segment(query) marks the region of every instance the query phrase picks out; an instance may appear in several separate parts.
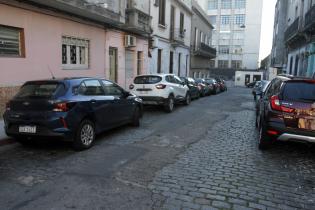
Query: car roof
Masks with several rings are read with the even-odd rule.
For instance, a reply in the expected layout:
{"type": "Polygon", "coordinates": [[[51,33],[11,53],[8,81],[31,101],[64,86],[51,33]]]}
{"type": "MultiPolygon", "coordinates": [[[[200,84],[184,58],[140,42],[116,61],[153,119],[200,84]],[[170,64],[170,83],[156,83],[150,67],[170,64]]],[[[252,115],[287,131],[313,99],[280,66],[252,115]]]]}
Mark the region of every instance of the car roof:
{"type": "Polygon", "coordinates": [[[167,76],[177,76],[174,74],[170,74],[162,73],[160,74],[145,74],[136,76],[136,77],[147,76],[158,76],[162,77],[167,76]]]}

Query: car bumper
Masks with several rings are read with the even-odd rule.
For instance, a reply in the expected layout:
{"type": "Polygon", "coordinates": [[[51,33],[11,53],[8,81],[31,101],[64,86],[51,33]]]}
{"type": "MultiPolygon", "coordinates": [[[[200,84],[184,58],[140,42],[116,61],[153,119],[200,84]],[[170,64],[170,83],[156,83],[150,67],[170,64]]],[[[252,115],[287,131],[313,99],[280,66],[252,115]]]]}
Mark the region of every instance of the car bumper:
{"type": "Polygon", "coordinates": [[[164,105],[167,99],[162,97],[158,97],[144,96],[140,96],[140,97],[142,100],[143,105],[164,105]]]}
{"type": "MultiPolygon", "coordinates": [[[[61,118],[56,116],[52,118],[44,120],[28,120],[12,119],[8,119],[8,117],[4,117],[5,124],[4,128],[7,135],[7,136],[14,137],[26,137],[47,138],[59,138],[63,140],[72,140],[74,136],[73,131],[74,130],[69,128],[71,128],[70,124],[64,125],[62,120],[61,119],[61,118]],[[20,132],[19,129],[20,126],[36,126],[36,132],[32,133],[20,132]]],[[[66,123],[68,121],[64,118],[63,118],[66,123]]]]}
{"type": "Polygon", "coordinates": [[[276,141],[287,141],[304,142],[315,143],[315,132],[313,131],[297,129],[290,128],[284,127],[286,126],[280,123],[269,123],[268,130],[273,131],[274,131],[278,134],[276,135],[274,135],[276,141]]]}

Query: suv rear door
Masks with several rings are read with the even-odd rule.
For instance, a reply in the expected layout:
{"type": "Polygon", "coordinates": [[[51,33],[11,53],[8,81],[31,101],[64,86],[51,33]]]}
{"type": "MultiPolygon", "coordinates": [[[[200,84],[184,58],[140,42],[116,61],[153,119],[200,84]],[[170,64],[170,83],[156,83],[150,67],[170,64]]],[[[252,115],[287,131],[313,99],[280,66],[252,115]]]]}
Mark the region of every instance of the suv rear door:
{"type": "Polygon", "coordinates": [[[303,80],[292,80],[286,82],[282,90],[280,97],[281,101],[281,105],[289,109],[284,114],[284,119],[286,127],[290,128],[306,130],[311,131],[315,131],[315,84],[313,81],[303,80]]]}
{"type": "Polygon", "coordinates": [[[162,77],[161,76],[153,75],[144,75],[142,76],[138,76],[134,79],[134,83],[133,86],[135,87],[130,88],[134,94],[135,94],[139,96],[151,96],[153,91],[156,89],[156,85],[160,83],[162,81],[162,77]]]}

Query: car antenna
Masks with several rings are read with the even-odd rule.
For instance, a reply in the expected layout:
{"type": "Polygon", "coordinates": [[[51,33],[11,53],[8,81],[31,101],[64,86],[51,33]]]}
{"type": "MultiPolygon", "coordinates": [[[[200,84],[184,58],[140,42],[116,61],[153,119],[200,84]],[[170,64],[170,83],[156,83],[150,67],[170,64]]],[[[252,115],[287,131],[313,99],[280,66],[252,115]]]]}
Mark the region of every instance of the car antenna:
{"type": "Polygon", "coordinates": [[[52,77],[52,79],[55,79],[55,77],[52,71],[51,70],[49,65],[47,65],[48,69],[48,70],[50,73],[52,77]]]}

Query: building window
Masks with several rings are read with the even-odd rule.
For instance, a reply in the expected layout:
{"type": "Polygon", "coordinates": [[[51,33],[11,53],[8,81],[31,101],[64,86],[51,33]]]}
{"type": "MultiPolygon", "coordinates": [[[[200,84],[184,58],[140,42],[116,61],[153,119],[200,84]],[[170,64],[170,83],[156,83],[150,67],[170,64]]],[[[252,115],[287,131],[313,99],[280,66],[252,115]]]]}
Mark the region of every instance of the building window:
{"type": "Polygon", "coordinates": [[[142,51],[138,51],[137,54],[137,75],[140,75],[142,73],[143,63],[143,53],[142,51]]]}
{"type": "Polygon", "coordinates": [[[242,61],[240,60],[232,60],[231,63],[231,67],[234,69],[241,69],[242,67],[242,61]]]}
{"type": "Polygon", "coordinates": [[[185,31],[184,26],[184,14],[182,13],[180,13],[180,32],[181,36],[184,36],[185,31]]]}
{"type": "Polygon", "coordinates": [[[210,68],[215,68],[215,60],[210,60],[210,68]]]}
{"type": "Polygon", "coordinates": [[[25,57],[24,40],[24,29],[12,27],[0,25],[0,56],[13,57],[25,57]]]}
{"type": "Polygon", "coordinates": [[[203,32],[201,30],[200,35],[200,43],[204,42],[203,41],[203,32]]]}
{"type": "Polygon", "coordinates": [[[216,25],[216,20],[217,16],[215,15],[211,15],[210,17],[209,15],[209,20],[211,24],[215,27],[216,25]]]}
{"type": "Polygon", "coordinates": [[[239,54],[238,55],[242,54],[242,46],[240,45],[234,45],[233,48],[233,52],[231,53],[235,54],[239,54]]]}
{"type": "Polygon", "coordinates": [[[214,10],[218,8],[218,0],[209,0],[208,3],[208,10],[214,10]]]}
{"type": "Polygon", "coordinates": [[[219,48],[219,54],[229,54],[229,46],[227,45],[220,45],[219,48]]]}
{"type": "Polygon", "coordinates": [[[246,5],[246,0],[235,0],[235,8],[238,9],[245,9],[246,5]]]}
{"type": "Polygon", "coordinates": [[[231,1],[231,0],[221,0],[221,9],[231,9],[231,4],[232,6],[231,1]]]}
{"type": "Polygon", "coordinates": [[[218,60],[218,68],[228,68],[228,62],[230,61],[226,60],[218,60]]]}
{"type": "Polygon", "coordinates": [[[245,15],[235,15],[235,25],[240,25],[240,26],[245,24],[245,15]]]}
{"type": "Polygon", "coordinates": [[[198,50],[198,30],[199,29],[195,28],[195,50],[198,50]]]}
{"type": "Polygon", "coordinates": [[[158,49],[158,58],[157,63],[158,61],[157,66],[157,73],[161,73],[162,58],[162,49],[158,49]]]}
{"type": "Polygon", "coordinates": [[[221,18],[221,25],[229,25],[230,23],[230,15],[222,15],[221,18]]]}
{"type": "Polygon", "coordinates": [[[63,36],[62,39],[62,61],[63,69],[84,69],[88,68],[89,64],[89,40],[63,36]]]}
{"type": "Polygon", "coordinates": [[[167,0],[159,0],[159,24],[165,26],[165,8],[166,4],[165,1],[167,0]]]}

